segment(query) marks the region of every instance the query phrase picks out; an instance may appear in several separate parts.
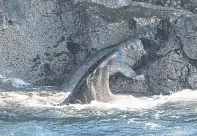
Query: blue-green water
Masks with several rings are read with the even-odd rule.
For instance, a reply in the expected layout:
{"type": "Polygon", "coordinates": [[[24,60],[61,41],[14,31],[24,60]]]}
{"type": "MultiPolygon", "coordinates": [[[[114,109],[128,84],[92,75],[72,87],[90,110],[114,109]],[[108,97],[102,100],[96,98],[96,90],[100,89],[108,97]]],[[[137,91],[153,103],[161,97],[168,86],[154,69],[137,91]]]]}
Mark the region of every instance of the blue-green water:
{"type": "Polygon", "coordinates": [[[118,98],[117,101],[106,104],[104,103],[94,102],[88,105],[55,106],[60,102],[68,95],[67,93],[51,92],[2,92],[0,94],[0,136],[134,136],[138,135],[145,136],[193,136],[197,135],[197,92],[188,90],[184,90],[184,91],[167,96],[156,96],[149,98],[136,98],[131,96],[118,98]]]}

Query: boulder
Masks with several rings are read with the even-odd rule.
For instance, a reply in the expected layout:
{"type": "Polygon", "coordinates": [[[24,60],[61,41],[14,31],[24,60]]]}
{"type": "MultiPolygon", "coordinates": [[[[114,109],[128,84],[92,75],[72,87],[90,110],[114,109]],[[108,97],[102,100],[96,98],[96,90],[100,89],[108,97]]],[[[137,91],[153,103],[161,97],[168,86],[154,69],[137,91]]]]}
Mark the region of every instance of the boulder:
{"type": "Polygon", "coordinates": [[[152,94],[169,94],[172,92],[180,91],[181,90],[185,87],[188,87],[187,84],[186,76],[188,72],[187,65],[188,65],[183,56],[181,53],[173,51],[170,51],[168,54],[152,63],[147,70],[147,77],[149,89],[154,93],[152,94]]]}
{"type": "Polygon", "coordinates": [[[184,53],[191,59],[197,59],[197,23],[196,25],[197,17],[195,16],[184,16],[177,20],[177,22],[175,26],[176,31],[177,35],[180,39],[182,43],[184,53]]]}

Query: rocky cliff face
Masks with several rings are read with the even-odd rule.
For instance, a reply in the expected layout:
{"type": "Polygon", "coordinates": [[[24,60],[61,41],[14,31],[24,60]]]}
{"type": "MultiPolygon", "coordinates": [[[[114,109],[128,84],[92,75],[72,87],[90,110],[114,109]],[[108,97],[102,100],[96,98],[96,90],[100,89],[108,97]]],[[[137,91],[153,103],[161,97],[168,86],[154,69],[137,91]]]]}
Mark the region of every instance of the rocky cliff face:
{"type": "Polygon", "coordinates": [[[175,1],[169,0],[73,0],[33,0],[29,1],[21,0],[1,0],[0,7],[0,74],[7,77],[15,77],[20,78],[34,85],[50,85],[59,86],[63,80],[67,79],[72,69],[81,62],[88,56],[94,52],[103,48],[120,42],[129,37],[140,38],[148,51],[148,55],[141,62],[140,67],[135,67],[136,71],[145,75],[146,81],[134,81],[119,75],[111,76],[111,87],[114,92],[121,90],[125,93],[147,94],[169,94],[170,91],[177,91],[184,88],[197,89],[197,24],[196,26],[197,17],[196,13],[197,3],[193,0],[184,1],[180,0],[175,1]]]}
{"type": "Polygon", "coordinates": [[[72,67],[72,56],[69,52],[65,46],[66,43],[64,34],[65,34],[64,28],[62,26],[61,20],[59,14],[59,10],[57,6],[57,2],[52,0],[34,0],[30,1],[18,0],[2,0],[1,4],[3,19],[1,24],[0,39],[0,58],[1,56],[0,65],[1,68],[0,73],[3,75],[9,77],[15,77],[23,79],[28,82],[33,83],[39,85],[45,85],[56,84],[56,80],[57,81],[62,78],[61,76],[69,71],[72,67]],[[61,45],[57,48],[53,48],[57,45],[61,45]]]}

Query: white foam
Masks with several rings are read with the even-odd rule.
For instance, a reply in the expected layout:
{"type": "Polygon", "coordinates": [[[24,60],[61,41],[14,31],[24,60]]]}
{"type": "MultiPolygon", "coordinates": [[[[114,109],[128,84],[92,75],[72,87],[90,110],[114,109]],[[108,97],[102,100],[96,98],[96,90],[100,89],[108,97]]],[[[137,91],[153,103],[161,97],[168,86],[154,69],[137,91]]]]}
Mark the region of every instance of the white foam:
{"type": "Polygon", "coordinates": [[[28,107],[51,107],[58,104],[64,100],[68,95],[70,93],[58,92],[50,92],[45,91],[41,92],[0,92],[0,107],[2,104],[2,100],[5,106],[5,104],[7,105],[12,104],[12,105],[16,104],[20,104],[21,106],[28,107]]]}
{"type": "Polygon", "coordinates": [[[22,86],[29,86],[30,84],[25,82],[25,81],[22,80],[17,78],[12,78],[14,79],[8,79],[12,82],[11,83],[13,86],[18,88],[22,86]]]}
{"type": "Polygon", "coordinates": [[[0,74],[0,79],[3,79],[4,77],[4,76],[0,74]]]}
{"type": "Polygon", "coordinates": [[[155,130],[160,128],[163,127],[155,123],[147,122],[149,123],[145,123],[145,126],[150,129],[153,130],[155,130]]]}
{"type": "MultiPolygon", "coordinates": [[[[171,94],[172,95],[165,96],[159,95],[161,96],[145,97],[137,98],[130,95],[126,96],[120,96],[122,95],[117,96],[117,99],[111,102],[107,103],[92,101],[91,104],[83,104],[85,105],[77,104],[69,105],[69,107],[73,107],[74,109],[79,110],[90,108],[102,109],[103,110],[114,109],[127,110],[150,109],[161,105],[167,103],[171,102],[190,101],[197,101],[197,91],[188,90],[184,90],[179,92],[171,94]]],[[[0,107],[2,107],[12,105],[19,105],[25,107],[40,107],[45,108],[43,107],[63,108],[68,107],[67,105],[61,106],[55,106],[57,105],[63,101],[69,94],[70,93],[60,92],[48,92],[44,91],[46,92],[0,92],[0,107]]]]}
{"type": "MultiPolygon", "coordinates": [[[[197,91],[194,91],[186,89],[186,90],[181,91],[176,93],[172,93],[171,95],[167,95],[167,96],[160,95],[149,97],[143,97],[137,98],[130,95],[127,96],[119,95],[116,100],[109,103],[105,103],[94,101],[92,101],[92,103],[86,106],[91,107],[93,107],[105,109],[112,109],[129,110],[147,109],[150,109],[155,107],[160,106],[166,103],[172,102],[189,101],[197,101],[197,91]]],[[[76,106],[78,109],[80,105],[76,105],[76,106]]]]}
{"type": "Polygon", "coordinates": [[[23,87],[31,85],[30,84],[25,82],[25,81],[22,80],[18,78],[9,78],[4,76],[0,74],[0,80],[4,83],[9,83],[14,87],[19,88],[23,87]]]}

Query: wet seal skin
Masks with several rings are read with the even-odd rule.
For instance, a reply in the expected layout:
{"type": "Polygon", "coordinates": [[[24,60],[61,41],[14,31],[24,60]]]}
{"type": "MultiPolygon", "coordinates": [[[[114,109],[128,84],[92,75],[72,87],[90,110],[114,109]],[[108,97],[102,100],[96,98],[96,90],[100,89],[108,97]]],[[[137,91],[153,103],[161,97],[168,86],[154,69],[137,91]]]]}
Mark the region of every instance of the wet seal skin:
{"type": "Polygon", "coordinates": [[[144,80],[144,76],[142,75],[137,75],[133,69],[132,67],[138,63],[138,62],[146,52],[140,39],[128,39],[123,42],[101,50],[97,52],[85,60],[80,66],[75,69],[69,80],[68,80],[60,87],[64,91],[72,92],[71,93],[65,101],[61,103],[61,105],[66,104],[83,103],[81,104],[89,103],[93,100],[95,100],[103,102],[107,102],[113,100],[116,96],[111,93],[109,85],[109,77],[114,74],[119,72],[126,76],[134,79],[135,80],[144,80]]]}

